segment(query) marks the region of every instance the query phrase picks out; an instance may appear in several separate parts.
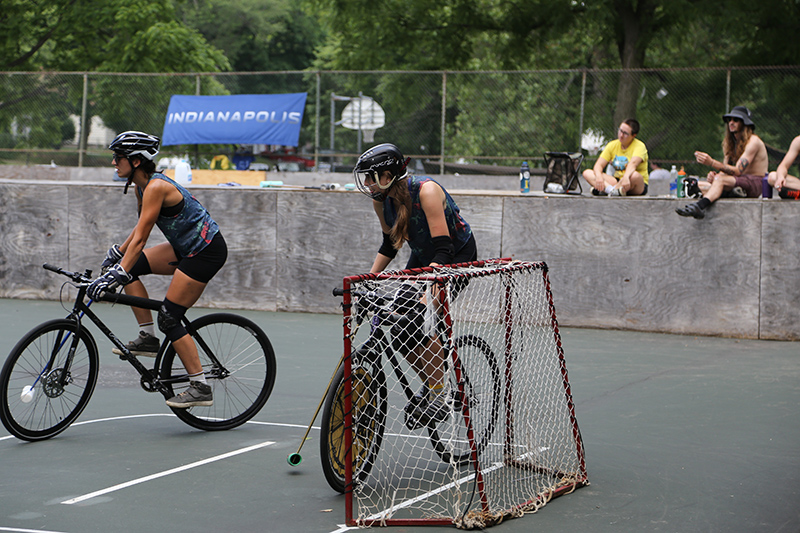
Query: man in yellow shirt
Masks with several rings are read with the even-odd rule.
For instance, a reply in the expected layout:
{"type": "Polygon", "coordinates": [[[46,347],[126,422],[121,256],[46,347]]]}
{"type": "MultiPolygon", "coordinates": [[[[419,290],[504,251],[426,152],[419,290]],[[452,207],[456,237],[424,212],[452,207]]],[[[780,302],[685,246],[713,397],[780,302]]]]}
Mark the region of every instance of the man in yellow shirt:
{"type": "Polygon", "coordinates": [[[608,143],[596,162],[593,168],[583,172],[583,176],[592,188],[591,193],[596,196],[631,196],[646,195],[649,181],[648,166],[648,156],[645,144],[636,138],[640,127],[638,120],[630,118],[621,123],[617,131],[618,139],[608,143]],[[605,170],[610,162],[614,169],[614,176],[607,174],[605,170]]]}

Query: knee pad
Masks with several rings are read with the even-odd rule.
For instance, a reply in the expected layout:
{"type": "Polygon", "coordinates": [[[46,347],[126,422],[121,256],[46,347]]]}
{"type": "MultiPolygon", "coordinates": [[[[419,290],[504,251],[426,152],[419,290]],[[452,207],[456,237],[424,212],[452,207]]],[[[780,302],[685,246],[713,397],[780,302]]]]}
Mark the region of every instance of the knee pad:
{"type": "Polygon", "coordinates": [[[165,298],[158,312],[157,321],[159,329],[165,335],[167,339],[173,342],[187,334],[187,332],[181,322],[187,308],[174,303],[165,298]]]}
{"type": "Polygon", "coordinates": [[[407,315],[401,318],[391,327],[392,345],[395,350],[401,353],[408,353],[415,350],[429,340],[423,332],[424,320],[424,314],[415,314],[413,315],[407,315]]]}

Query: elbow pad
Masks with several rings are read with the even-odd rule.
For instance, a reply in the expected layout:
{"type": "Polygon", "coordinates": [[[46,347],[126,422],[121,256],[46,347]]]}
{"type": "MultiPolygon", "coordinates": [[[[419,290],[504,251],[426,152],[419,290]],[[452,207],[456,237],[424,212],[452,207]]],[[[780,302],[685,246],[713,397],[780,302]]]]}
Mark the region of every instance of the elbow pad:
{"type": "Polygon", "coordinates": [[[393,259],[396,256],[397,252],[393,245],[392,240],[390,235],[386,233],[383,233],[383,241],[379,249],[378,253],[393,259]]]}
{"type": "Polygon", "coordinates": [[[442,265],[452,264],[455,253],[454,246],[451,238],[448,234],[443,236],[432,237],[432,242],[435,254],[430,263],[436,263],[442,265]]]}

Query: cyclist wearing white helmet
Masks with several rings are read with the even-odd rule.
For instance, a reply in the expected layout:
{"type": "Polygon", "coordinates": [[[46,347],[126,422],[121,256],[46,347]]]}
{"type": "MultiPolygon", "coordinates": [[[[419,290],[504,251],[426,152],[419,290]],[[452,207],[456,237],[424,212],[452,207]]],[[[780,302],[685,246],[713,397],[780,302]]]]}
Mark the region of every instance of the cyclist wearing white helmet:
{"type": "MultiPolygon", "coordinates": [[[[173,408],[213,405],[211,388],[206,382],[196,346],[181,322],[183,315],[200,297],[209,281],[226,262],[227,246],[217,224],[202,205],[183,187],[168,177],[155,171],[155,160],[161,139],[153,135],[136,131],[128,131],[118,135],[108,147],[114,154],[112,162],[119,176],[127,179],[125,194],[130,184],[134,184],[138,206],[139,220],[129,236],[122,244],[112,246],[102,265],[102,274],[92,282],[86,293],[95,300],[104,292],[124,286],[127,294],[146,298],[148,293],[138,277],[152,273],[173,276],[157,318],[158,329],[171,341],[190,377],[190,386],[182,393],[166,401],[173,408]],[[153,227],[157,225],[169,242],[144,249],[153,227]]],[[[152,315],[148,309],[133,308],[140,327],[139,338],[127,344],[136,355],[157,355],[159,343],[155,336],[152,315]]]]}
{"type": "MultiPolygon", "coordinates": [[[[356,184],[360,191],[371,198],[383,233],[383,242],[369,271],[378,273],[387,267],[404,243],[408,242],[412,252],[405,269],[477,261],[476,242],[469,225],[462,216],[454,200],[440,184],[428,177],[409,175],[407,168],[408,161],[394,144],[385,143],[370,148],[360,156],[353,171],[356,184]]],[[[438,340],[426,335],[422,326],[423,316],[419,313],[413,318],[414,328],[392,328],[394,346],[401,351],[425,384],[422,391],[406,406],[406,414],[417,423],[409,426],[418,427],[444,420],[449,412],[444,401],[444,377],[443,349],[438,340]]]]}

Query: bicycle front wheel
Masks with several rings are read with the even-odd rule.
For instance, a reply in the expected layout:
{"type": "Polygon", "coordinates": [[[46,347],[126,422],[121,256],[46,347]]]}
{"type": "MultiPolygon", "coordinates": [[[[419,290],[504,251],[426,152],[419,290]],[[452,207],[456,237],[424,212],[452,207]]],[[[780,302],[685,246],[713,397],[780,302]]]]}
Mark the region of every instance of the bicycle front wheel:
{"type": "MultiPolygon", "coordinates": [[[[379,370],[372,376],[364,367],[353,367],[351,377],[353,431],[352,452],[353,479],[358,482],[364,480],[371,470],[381,447],[385,425],[387,405],[387,393],[385,375],[379,370]]],[[[346,486],[345,463],[348,451],[345,445],[345,391],[344,364],[336,373],[325,401],[322,417],[320,444],[320,454],[324,475],[331,488],[341,493],[345,492],[346,486]]]]}
{"type": "MultiPolygon", "coordinates": [[[[206,407],[193,407],[185,409],[172,409],[179,419],[193,427],[205,430],[225,430],[237,427],[249,420],[264,406],[273,389],[276,373],[276,360],[272,345],[263,330],[250,320],[239,315],[224,313],[216,313],[203,316],[193,321],[190,326],[208,384],[212,387],[213,405],[206,407]]],[[[164,352],[161,365],[160,378],[172,394],[178,394],[184,391],[189,384],[185,369],[171,343],[164,352]]]]}
{"type": "Polygon", "coordinates": [[[82,328],[76,336],[77,325],[73,320],[57,319],[38,326],[21,339],[13,349],[0,372],[0,419],[7,430],[18,438],[28,441],[43,440],[54,436],[66,429],[80,414],[88,403],[96,384],[99,371],[99,360],[96,344],[89,332],[82,328]]]}
{"type": "Polygon", "coordinates": [[[449,387],[453,405],[453,412],[448,419],[434,427],[428,427],[429,436],[435,451],[444,462],[464,466],[470,462],[472,446],[468,433],[468,426],[464,414],[464,407],[468,409],[475,447],[478,453],[487,445],[494,431],[498,416],[501,392],[500,371],[494,354],[487,342],[476,335],[464,335],[455,340],[456,351],[461,368],[461,387],[456,381],[455,371],[449,371],[449,387]]]}

